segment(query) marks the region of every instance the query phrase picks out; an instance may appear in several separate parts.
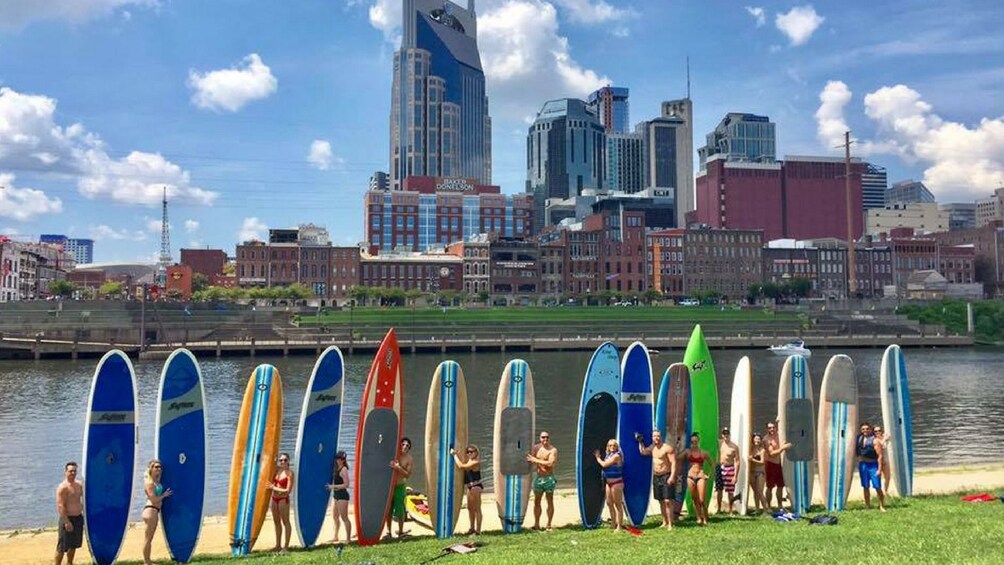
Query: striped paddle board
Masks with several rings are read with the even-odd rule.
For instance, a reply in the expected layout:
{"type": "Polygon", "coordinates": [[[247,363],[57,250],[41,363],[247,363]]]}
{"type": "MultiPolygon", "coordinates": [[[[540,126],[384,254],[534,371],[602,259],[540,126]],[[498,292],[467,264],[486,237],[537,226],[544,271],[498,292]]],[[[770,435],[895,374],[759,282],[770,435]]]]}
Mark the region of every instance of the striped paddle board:
{"type": "Polygon", "coordinates": [[[738,497],[736,504],[739,515],[745,515],[747,510],[749,479],[749,460],[752,438],[752,366],[749,357],[745,356],[740,359],[734,374],[731,399],[730,424],[731,440],[739,449],[739,471],[735,480],[735,492],[738,497]]]}
{"type": "Polygon", "coordinates": [[[622,386],[620,402],[620,415],[618,435],[624,460],[623,474],[624,482],[624,502],[629,523],[637,527],[643,523],[648,507],[652,483],[652,458],[641,456],[635,437],[636,432],[642,434],[646,445],[652,444],[651,433],[654,425],[652,375],[651,363],[646,347],[640,342],[634,342],[627,349],[622,360],[622,386]]]}
{"type": "Polygon", "coordinates": [[[520,531],[525,516],[531,489],[531,468],[526,459],[533,444],[535,416],[535,404],[532,374],[525,360],[515,359],[509,362],[503,370],[497,394],[494,421],[493,450],[493,474],[496,504],[504,533],[514,533],[520,531]]]}
{"type": "Polygon", "coordinates": [[[370,368],[362,398],[356,442],[356,451],[354,512],[359,545],[379,544],[385,517],[390,507],[397,474],[388,464],[399,457],[401,440],[403,433],[404,404],[403,400],[404,388],[398,344],[395,331],[391,328],[381,343],[370,368]]]}
{"type": "Polygon", "coordinates": [[[118,349],[105,354],[97,365],[90,390],[83,442],[83,498],[86,540],[94,561],[100,565],[111,564],[117,559],[129,521],[138,445],[137,405],[135,373],[128,357],[118,349]]]}
{"type": "Polygon", "coordinates": [[[855,459],[855,441],[858,425],[858,385],[853,361],[847,355],[836,355],[831,358],[826,367],[819,395],[817,443],[820,488],[828,511],[844,510],[851,486],[855,459]]]}
{"type": "Polygon", "coordinates": [[[889,346],[883,355],[880,374],[881,402],[887,447],[886,458],[889,462],[891,479],[901,497],[912,496],[913,487],[914,461],[911,409],[905,361],[902,351],[899,346],[894,344],[889,346]]]}
{"type": "MultiPolygon", "coordinates": [[[[710,462],[717,462],[719,455],[718,437],[719,433],[719,405],[716,375],[710,352],[700,325],[696,325],[693,331],[684,354],[684,362],[690,371],[692,408],[692,431],[700,434],[699,447],[710,455],[710,462]]],[[[714,481],[708,479],[704,499],[710,503],[714,481]]],[[[688,513],[694,515],[691,493],[688,491],[686,498],[688,513]]]]}
{"type": "Polygon", "coordinates": [[[332,346],[326,349],[316,361],[307,386],[297,432],[294,456],[294,469],[296,473],[296,484],[291,496],[292,511],[295,527],[302,545],[309,548],[315,544],[326,516],[330,494],[326,487],[332,482],[341,424],[344,381],[344,359],[338,347],[332,346]]]}
{"type": "Polygon", "coordinates": [[[466,382],[460,365],[454,361],[443,361],[436,369],[430,387],[426,418],[425,437],[425,468],[428,512],[438,539],[452,536],[460,513],[464,491],[463,472],[457,468],[450,450],[454,449],[462,454],[468,442],[468,408],[466,382]]]}
{"type": "MultiPolygon", "coordinates": [[[[655,414],[655,428],[662,433],[664,441],[672,445],[678,456],[688,446],[691,429],[691,408],[690,375],[687,366],[682,363],[674,363],[664,372],[657,396],[655,414]]],[[[687,484],[685,469],[678,468],[677,472],[678,478],[674,511],[679,513],[685,500],[687,484]]]]}
{"type": "Polygon", "coordinates": [[[189,562],[197,545],[202,526],[208,465],[207,452],[207,422],[203,381],[199,365],[193,354],[186,349],[177,349],[168,357],[163,369],[158,391],[154,456],[162,465],[162,483],[173,491],[172,496],[162,501],[161,517],[166,544],[173,561],[189,562]]]}
{"type": "Polygon", "coordinates": [[[799,355],[792,355],[787,358],[783,367],[779,384],[778,401],[779,437],[781,444],[791,443],[791,447],[782,454],[782,468],[784,480],[794,513],[803,514],[808,510],[811,503],[815,466],[815,412],[813,408],[813,392],[809,368],[805,358],[799,355]]]}
{"type": "Polygon", "coordinates": [[[585,374],[578,416],[576,449],[577,453],[576,480],[579,508],[583,526],[587,528],[596,528],[602,523],[602,513],[605,501],[605,486],[601,473],[602,469],[593,456],[596,449],[605,454],[605,444],[611,439],[617,437],[620,390],[621,386],[620,361],[616,346],[610,342],[604,342],[594,352],[585,374]]]}
{"type": "Polygon", "coordinates": [[[253,371],[246,387],[236,429],[230,474],[228,516],[232,552],[234,556],[242,556],[250,553],[261,529],[270,500],[269,486],[274,474],[281,430],[283,405],[282,381],[278,370],[271,365],[261,364],[253,371]]]}

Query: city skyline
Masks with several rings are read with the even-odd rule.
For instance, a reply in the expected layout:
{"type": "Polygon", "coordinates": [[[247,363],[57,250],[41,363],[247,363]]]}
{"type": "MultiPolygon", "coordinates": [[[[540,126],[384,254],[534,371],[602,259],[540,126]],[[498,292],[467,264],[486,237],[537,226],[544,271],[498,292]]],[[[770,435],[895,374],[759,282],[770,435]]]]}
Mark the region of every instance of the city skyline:
{"type": "MultiPolygon", "coordinates": [[[[0,196],[0,233],[37,239],[44,232],[95,240],[95,260],[157,260],[161,187],[170,185],[173,248],[207,246],[230,249],[245,236],[305,222],[329,225],[336,245],[351,245],[363,239],[362,199],[374,170],[389,170],[387,137],[394,50],[400,37],[400,3],[391,1],[306,2],[291,6],[81,0],[68,9],[45,4],[0,10],[0,196]]],[[[698,3],[511,0],[477,2],[478,32],[492,115],[492,181],[508,195],[523,192],[526,122],[548,99],[585,96],[605,84],[631,89],[631,120],[657,118],[662,101],[686,96],[685,57],[690,54],[693,86],[695,149],[728,111],[766,115],[777,124],[777,154],[839,155],[831,142],[849,126],[858,140],[854,155],[887,168],[889,183],[908,178],[922,180],[942,202],[970,201],[990,195],[1004,178],[1001,141],[991,131],[1002,126],[1000,55],[1004,42],[995,32],[1004,19],[992,1],[879,7],[766,3],[717,8],[698,3]],[[713,25],[720,35],[710,50],[701,30],[713,25]],[[920,124],[919,132],[901,127],[901,117],[920,124]]]]}

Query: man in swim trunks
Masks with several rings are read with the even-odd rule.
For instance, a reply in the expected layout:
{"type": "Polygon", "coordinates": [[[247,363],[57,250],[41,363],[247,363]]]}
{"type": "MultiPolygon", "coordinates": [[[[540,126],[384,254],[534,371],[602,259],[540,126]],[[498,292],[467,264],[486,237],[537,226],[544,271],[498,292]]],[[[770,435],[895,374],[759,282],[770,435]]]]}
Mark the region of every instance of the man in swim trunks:
{"type": "Polygon", "coordinates": [[[858,465],[861,485],[863,489],[866,508],[871,508],[871,494],[870,489],[874,488],[879,500],[879,510],[885,513],[884,494],[881,483],[880,471],[883,460],[883,444],[875,437],[872,427],[867,421],[860,425],[860,432],[856,440],[856,451],[859,461],[858,465]]]}
{"type": "Polygon", "coordinates": [[[741,464],[738,446],[730,440],[730,431],[727,427],[722,429],[720,439],[719,461],[715,469],[715,489],[717,497],[717,513],[721,513],[723,491],[728,494],[729,506],[728,510],[729,514],[734,514],[733,505],[736,500],[735,491],[736,479],[739,475],[741,464]]]}
{"type": "Polygon", "coordinates": [[[643,435],[639,433],[635,435],[641,455],[653,457],[653,498],[659,502],[663,519],[663,526],[668,530],[672,530],[674,511],[673,504],[676,496],[677,460],[675,449],[670,445],[663,442],[661,432],[653,429],[652,436],[652,445],[645,447],[643,435]]]}
{"type": "Polygon", "coordinates": [[[772,489],[776,491],[777,505],[778,509],[782,508],[784,481],[781,463],[781,454],[792,446],[789,442],[781,444],[777,429],[777,421],[766,424],[767,433],[765,438],[766,452],[765,470],[766,474],[766,497],[768,509],[769,509],[772,497],[772,489]]]}
{"type": "Polygon", "coordinates": [[[554,512],[553,495],[556,485],[556,480],[554,476],[554,470],[557,460],[557,449],[550,444],[548,431],[540,432],[540,443],[534,446],[526,459],[535,466],[536,476],[533,482],[534,504],[534,530],[540,530],[539,522],[541,514],[541,497],[546,495],[547,507],[547,530],[551,531],[554,512]]]}
{"type": "Polygon", "coordinates": [[[82,484],[76,480],[77,466],[76,462],[68,462],[64,467],[64,481],[59,484],[56,491],[56,507],[58,515],[58,538],[55,556],[55,565],[61,565],[65,553],[68,565],[73,564],[76,549],[82,546],[84,522],[82,514],[82,484]]]}
{"type": "Polygon", "coordinates": [[[405,536],[404,521],[406,514],[405,498],[407,491],[407,480],[411,475],[413,463],[413,459],[409,452],[412,446],[412,442],[407,436],[401,439],[399,458],[390,462],[390,467],[394,470],[395,484],[390,512],[386,518],[387,533],[385,538],[391,538],[392,524],[392,517],[397,519],[398,525],[398,538],[405,536]]]}

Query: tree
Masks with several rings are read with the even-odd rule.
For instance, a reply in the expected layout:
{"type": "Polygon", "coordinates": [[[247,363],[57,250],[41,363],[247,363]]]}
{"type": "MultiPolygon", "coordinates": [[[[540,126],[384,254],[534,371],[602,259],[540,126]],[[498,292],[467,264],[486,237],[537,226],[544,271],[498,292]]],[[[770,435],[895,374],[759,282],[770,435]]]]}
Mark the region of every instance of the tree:
{"type": "Polygon", "coordinates": [[[205,275],[201,273],[194,273],[192,277],[192,289],[193,293],[204,290],[210,287],[210,283],[209,278],[205,275]]]}
{"type": "Polygon", "coordinates": [[[425,292],[416,288],[405,291],[405,297],[411,306],[415,306],[417,300],[425,295],[425,292]]]}
{"type": "Polygon", "coordinates": [[[354,285],[349,288],[349,294],[358,306],[365,306],[369,297],[371,296],[370,289],[364,286],[358,285],[354,285]]]}
{"type": "Polygon", "coordinates": [[[447,289],[440,292],[443,301],[444,301],[450,306],[454,306],[459,293],[456,291],[447,289]]]}
{"type": "Polygon", "coordinates": [[[644,299],[647,304],[651,304],[655,302],[660,301],[663,297],[662,293],[658,290],[654,288],[649,288],[644,294],[644,299]]]}
{"type": "Polygon", "coordinates": [[[123,283],[116,281],[106,281],[99,287],[99,294],[106,297],[120,297],[123,291],[124,287],[123,283]]]}
{"type": "Polygon", "coordinates": [[[799,297],[804,297],[808,296],[812,288],[812,284],[810,280],[803,278],[794,278],[787,282],[786,286],[787,288],[787,294],[799,297]]]}
{"type": "Polygon", "coordinates": [[[232,276],[236,274],[236,266],[233,262],[228,262],[223,265],[222,274],[229,276],[232,276]]]}
{"type": "Polygon", "coordinates": [[[490,294],[487,290],[483,290],[478,293],[478,299],[486,304],[488,304],[490,299],[490,294]]]}
{"type": "Polygon", "coordinates": [[[70,281],[66,280],[55,280],[50,281],[48,289],[51,294],[55,296],[64,297],[72,296],[77,289],[76,285],[70,281]]]}

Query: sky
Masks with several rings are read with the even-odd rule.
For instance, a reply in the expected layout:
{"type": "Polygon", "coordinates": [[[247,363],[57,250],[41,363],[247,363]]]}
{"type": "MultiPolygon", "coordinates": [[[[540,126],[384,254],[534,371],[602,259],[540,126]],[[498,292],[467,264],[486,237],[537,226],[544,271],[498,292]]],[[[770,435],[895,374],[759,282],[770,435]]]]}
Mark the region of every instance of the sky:
{"type": "MultiPolygon", "coordinates": [[[[362,200],[372,172],[387,169],[392,56],[400,37],[401,3],[397,0],[2,0],[0,8],[0,234],[31,240],[46,232],[95,239],[95,261],[155,261],[159,253],[162,190],[168,188],[172,253],[177,261],[180,247],[214,247],[232,254],[238,241],[267,235],[267,228],[310,223],[326,225],[335,245],[354,245],[363,238],[362,200]]],[[[582,96],[605,84],[629,87],[632,123],[657,117],[661,101],[686,96],[686,61],[689,56],[696,150],[727,111],[767,114],[777,125],[778,155],[839,155],[844,129],[851,129],[855,155],[888,168],[890,182],[910,178],[923,180],[941,202],[974,201],[1004,184],[1004,13],[998,1],[788,2],[701,0],[477,0],[479,40],[493,122],[493,182],[508,194],[523,191],[527,126],[546,100],[582,96]]]]}

